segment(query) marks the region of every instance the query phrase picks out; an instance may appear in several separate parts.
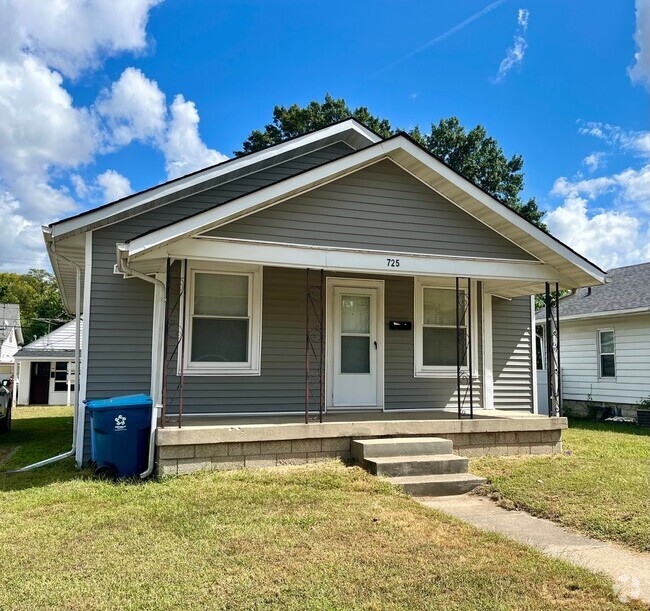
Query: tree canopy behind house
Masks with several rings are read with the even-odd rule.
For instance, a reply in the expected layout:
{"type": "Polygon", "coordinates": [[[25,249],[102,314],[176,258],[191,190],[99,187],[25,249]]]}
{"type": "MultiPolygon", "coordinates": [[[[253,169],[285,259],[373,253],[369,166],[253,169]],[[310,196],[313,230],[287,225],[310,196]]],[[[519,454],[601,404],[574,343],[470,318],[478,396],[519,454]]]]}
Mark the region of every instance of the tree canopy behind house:
{"type": "Polygon", "coordinates": [[[0,272],[0,303],[16,303],[20,305],[21,323],[25,345],[55,329],[63,323],[57,321],[64,321],[70,318],[65,311],[56,280],[52,274],[42,269],[31,269],[28,273],[22,274],[7,272],[0,272]],[[46,319],[53,322],[47,323],[46,319]]]}
{"type": "MultiPolygon", "coordinates": [[[[409,136],[456,171],[523,216],[542,229],[547,230],[542,221],[543,212],[539,210],[534,198],[523,201],[520,196],[524,188],[523,157],[516,154],[508,159],[496,139],[488,135],[484,126],[479,125],[468,131],[460,123],[459,118],[451,117],[432,124],[429,132],[423,132],[418,125],[407,132],[409,136]]],[[[403,130],[393,127],[388,119],[375,116],[364,105],[351,110],[343,98],[335,99],[327,93],[323,102],[312,101],[303,108],[296,104],[289,107],[275,106],[272,121],[261,130],[254,130],[243,143],[242,150],[234,151],[236,156],[258,151],[291,138],[323,128],[345,119],[354,118],[385,139],[403,130]]]]}

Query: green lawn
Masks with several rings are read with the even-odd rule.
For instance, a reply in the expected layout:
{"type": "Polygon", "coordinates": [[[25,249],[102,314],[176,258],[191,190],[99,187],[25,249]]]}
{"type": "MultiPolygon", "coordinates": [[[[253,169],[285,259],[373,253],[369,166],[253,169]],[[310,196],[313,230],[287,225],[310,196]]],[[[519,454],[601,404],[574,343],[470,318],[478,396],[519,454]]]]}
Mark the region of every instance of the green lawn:
{"type": "Polygon", "coordinates": [[[488,491],[503,504],[508,507],[524,509],[530,513],[557,521],[596,538],[615,541],[641,551],[650,551],[650,431],[633,425],[598,423],[571,419],[569,429],[563,432],[563,454],[550,457],[487,457],[471,461],[471,471],[489,479],[488,491]]]}
{"type": "MultiPolygon", "coordinates": [[[[0,609],[168,609],[172,608],[269,609],[641,609],[618,602],[607,580],[492,534],[484,533],[419,504],[357,468],[348,468],[336,462],[300,467],[199,474],[157,481],[117,483],[93,480],[67,463],[46,467],[35,474],[0,475],[0,609]]],[[[69,447],[69,412],[16,410],[15,431],[0,440],[1,446],[22,445],[9,466],[69,447]]]]}

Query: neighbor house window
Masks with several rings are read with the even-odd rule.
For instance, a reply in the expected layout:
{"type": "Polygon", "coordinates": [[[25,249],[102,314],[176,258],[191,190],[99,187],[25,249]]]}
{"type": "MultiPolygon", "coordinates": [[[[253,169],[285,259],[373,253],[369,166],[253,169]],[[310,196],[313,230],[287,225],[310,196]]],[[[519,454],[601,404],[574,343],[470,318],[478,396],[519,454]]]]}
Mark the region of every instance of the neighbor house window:
{"type": "Polygon", "coordinates": [[[70,390],[74,392],[74,375],[72,371],[69,372],[69,364],[66,362],[56,362],[54,370],[54,391],[59,392],[68,390],[68,380],[70,377],[70,390]]]}
{"type": "Polygon", "coordinates": [[[240,374],[257,375],[260,369],[261,301],[261,273],[259,269],[235,268],[212,268],[198,265],[189,267],[189,299],[186,323],[188,327],[186,373],[235,375],[240,374]]]}
{"type": "Polygon", "coordinates": [[[599,377],[604,378],[612,378],[616,376],[615,349],[615,345],[614,330],[598,330],[599,352],[599,377]]]}
{"type": "MultiPolygon", "coordinates": [[[[455,288],[428,286],[417,281],[416,286],[415,367],[415,374],[423,376],[430,375],[452,376],[456,374],[457,360],[457,350],[459,339],[457,332],[457,296],[455,288]]],[[[458,308],[458,326],[461,332],[460,345],[461,367],[467,369],[467,355],[468,319],[465,308],[458,308]]],[[[467,294],[463,288],[461,292],[463,297],[467,294]]],[[[475,302],[471,306],[475,312],[475,302]]]]}

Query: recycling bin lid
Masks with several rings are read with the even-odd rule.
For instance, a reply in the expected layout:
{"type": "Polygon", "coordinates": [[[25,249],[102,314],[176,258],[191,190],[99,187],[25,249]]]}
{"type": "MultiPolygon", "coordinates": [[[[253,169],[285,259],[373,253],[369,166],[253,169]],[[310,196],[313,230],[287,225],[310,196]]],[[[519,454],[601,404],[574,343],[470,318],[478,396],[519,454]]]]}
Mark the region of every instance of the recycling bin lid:
{"type": "Polygon", "coordinates": [[[120,396],[111,398],[85,401],[84,402],[89,410],[95,410],[136,407],[149,407],[153,405],[153,401],[150,396],[143,394],[135,394],[133,395],[120,396]]]}

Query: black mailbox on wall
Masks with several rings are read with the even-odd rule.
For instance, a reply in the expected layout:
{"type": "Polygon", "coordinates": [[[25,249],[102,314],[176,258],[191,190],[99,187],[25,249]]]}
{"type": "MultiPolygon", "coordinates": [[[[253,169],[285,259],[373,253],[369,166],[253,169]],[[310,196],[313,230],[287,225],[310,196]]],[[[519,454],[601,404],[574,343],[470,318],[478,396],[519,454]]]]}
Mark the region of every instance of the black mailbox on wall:
{"type": "Polygon", "coordinates": [[[399,330],[408,331],[412,330],[412,321],[389,321],[389,330],[399,330]]]}

